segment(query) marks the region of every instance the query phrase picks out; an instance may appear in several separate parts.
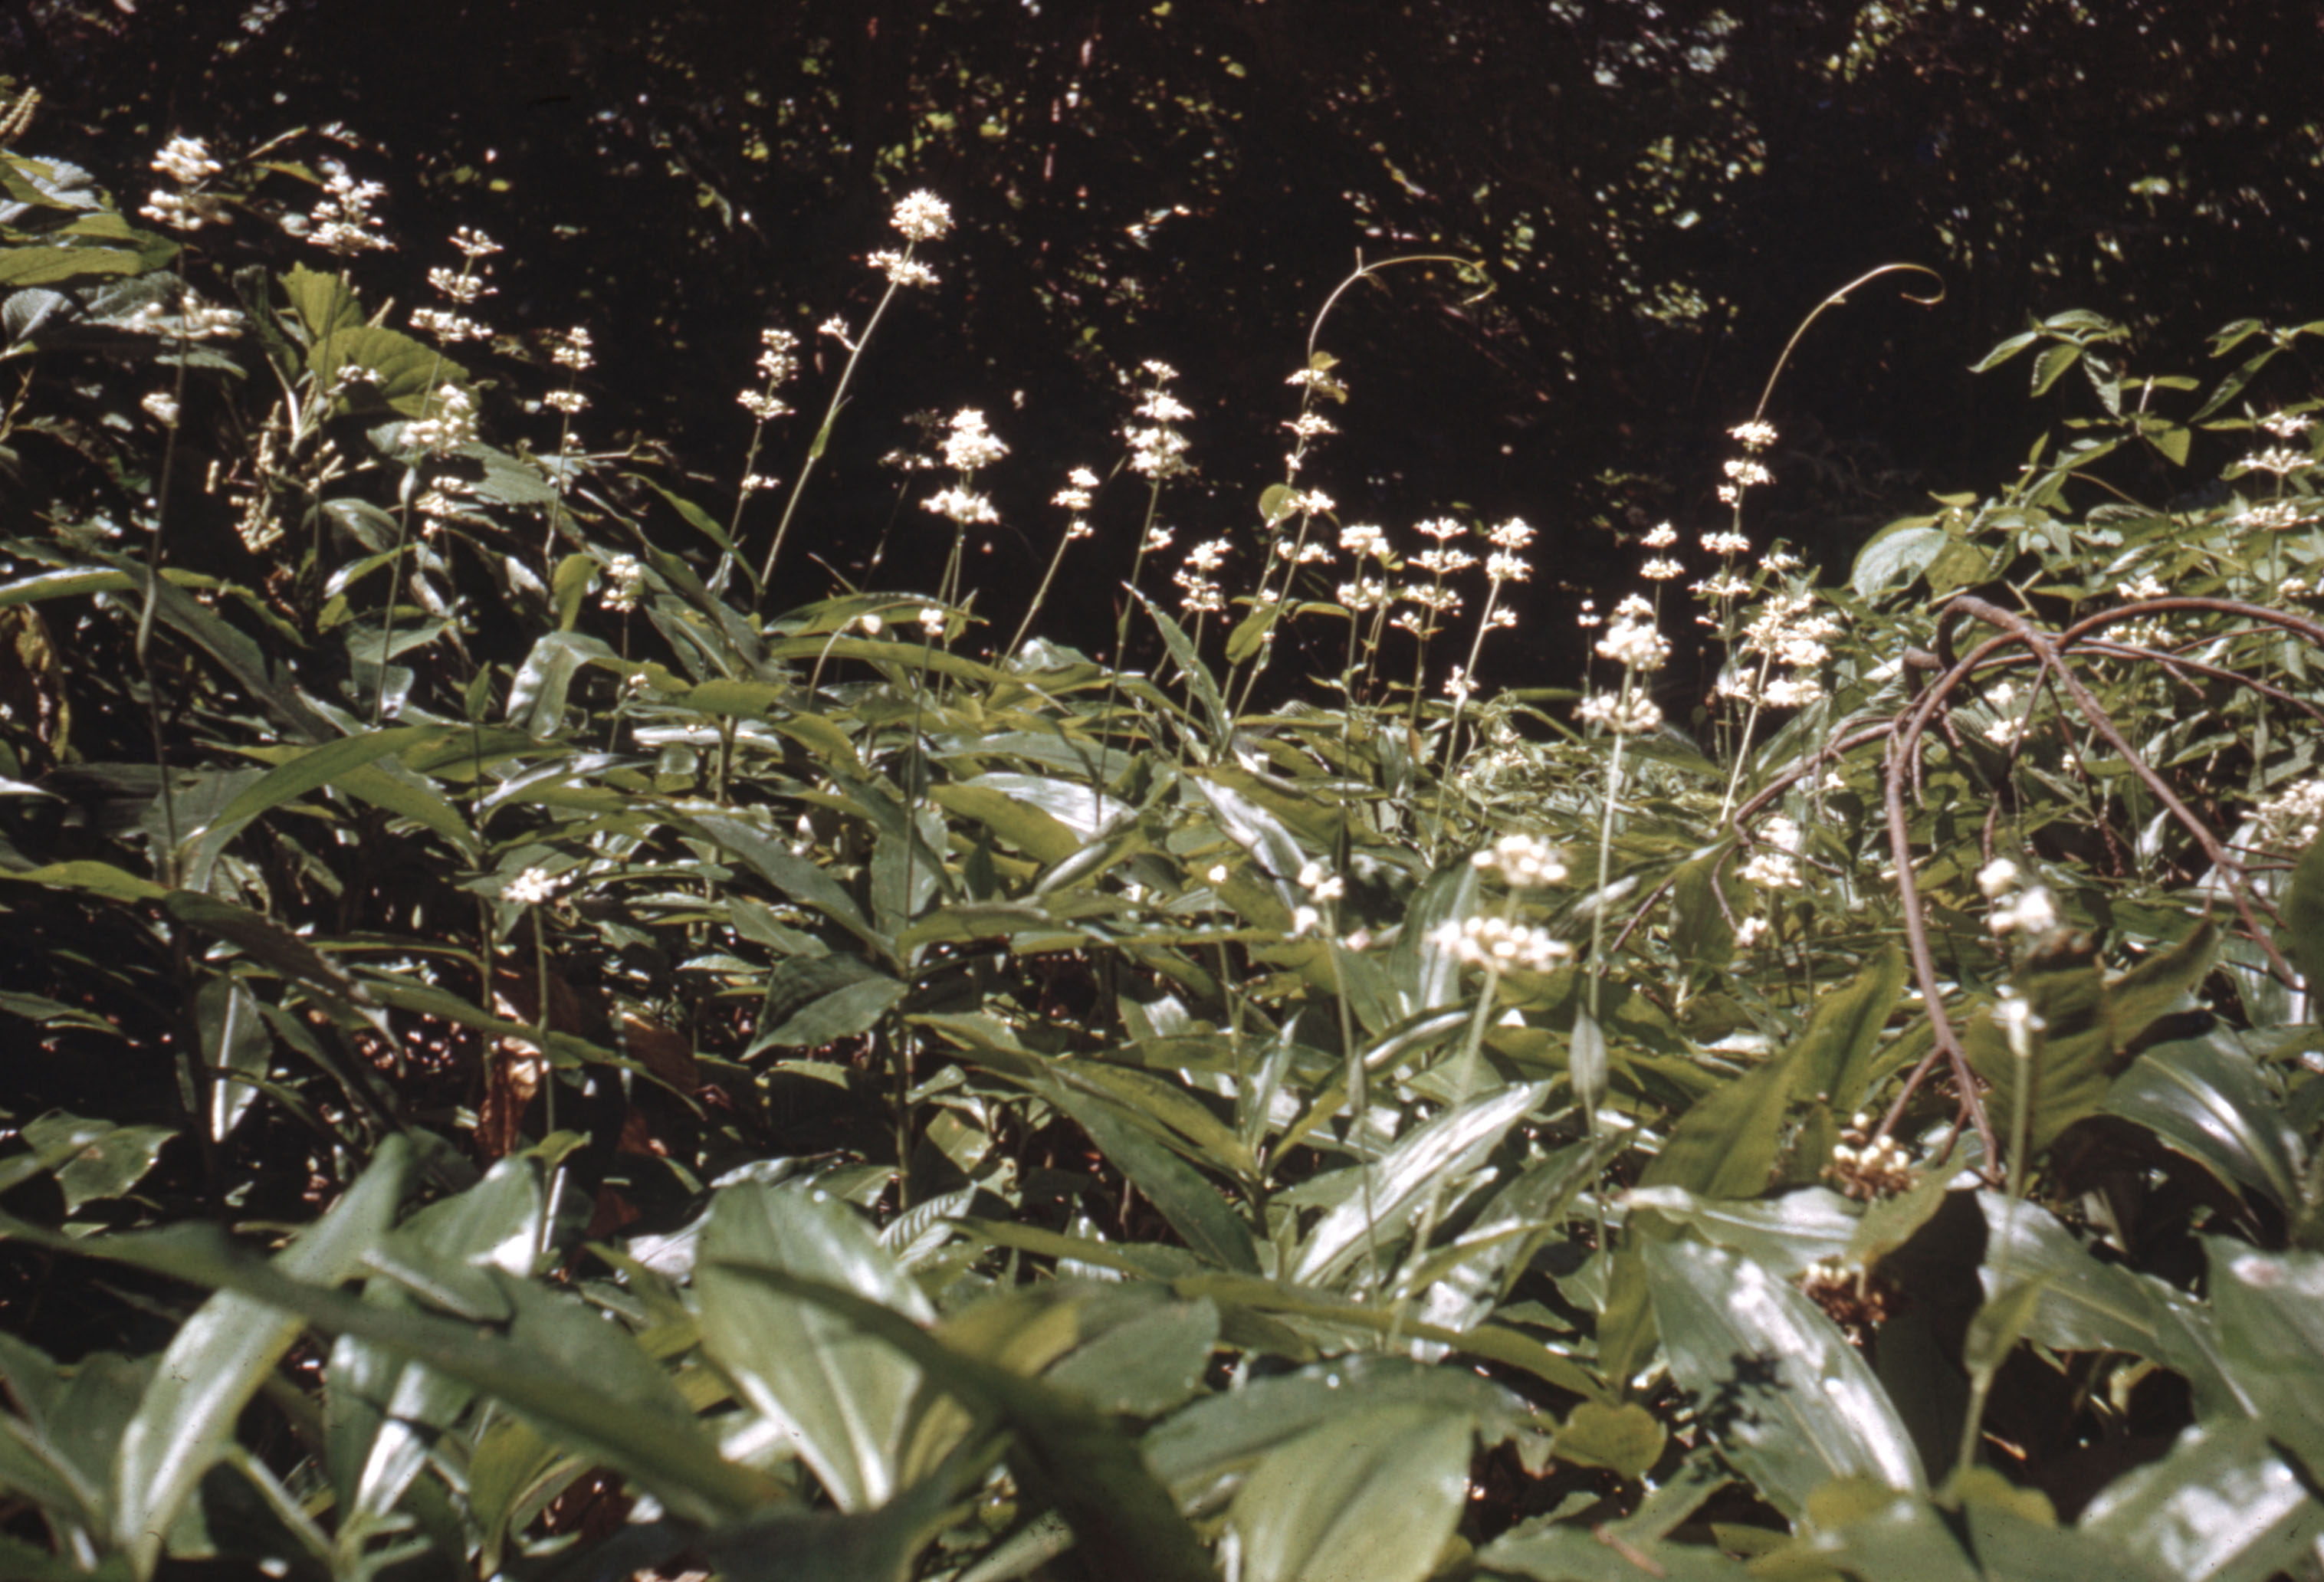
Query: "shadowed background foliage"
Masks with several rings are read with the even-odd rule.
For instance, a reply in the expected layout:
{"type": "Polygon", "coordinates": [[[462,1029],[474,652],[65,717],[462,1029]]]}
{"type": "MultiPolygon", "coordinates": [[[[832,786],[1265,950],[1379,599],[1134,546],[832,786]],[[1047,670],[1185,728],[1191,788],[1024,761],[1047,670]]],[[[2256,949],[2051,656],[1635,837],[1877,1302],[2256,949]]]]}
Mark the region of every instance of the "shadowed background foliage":
{"type": "MultiPolygon", "coordinates": [[[[1909,259],[1941,271],[1948,294],[1931,310],[1874,286],[1807,337],[1768,409],[1784,435],[1757,523],[1840,562],[1872,527],[1940,490],[2006,471],[2041,423],[2006,376],[1972,377],[1965,357],[2043,314],[2087,305],[2166,342],[2141,346],[2154,366],[2192,365],[2200,332],[2246,314],[2289,321],[2316,311],[2312,243],[2324,135],[2312,104],[2324,28],[2301,8],[2202,5],[1548,4],[1007,0],[493,4],[417,0],[393,15],[347,0],[35,1],[0,18],[0,51],[47,96],[42,145],[102,168],[130,168],[176,130],[244,149],[296,125],[344,127],[355,173],[387,182],[401,252],[374,265],[412,303],[454,225],[476,225],[508,245],[491,320],[503,332],[586,322],[602,346],[595,435],[666,437],[680,466],[731,480],[748,429],[734,401],[761,327],[864,314],[878,285],[862,261],[903,190],[936,189],[964,221],[869,362],[800,546],[857,577],[892,520],[886,581],[929,581],[943,545],[875,462],[914,438],[898,414],[982,405],[1017,455],[993,483],[1004,512],[977,579],[1004,588],[1038,570],[1061,522],[1046,501],[1069,466],[1111,464],[1123,372],[1153,356],[1179,367],[1203,481],[1170,505],[1187,532],[1250,531],[1280,444],[1251,414],[1296,409],[1286,389],[1316,308],[1360,258],[1440,251],[1477,260],[1486,284],[1410,268],[1344,299],[1323,337],[1353,388],[1339,441],[1305,476],[1354,519],[1399,524],[1460,505],[1544,526],[1571,586],[1540,583],[1504,659],[1535,673],[1573,646],[1572,601],[1629,562],[1619,543],[1655,520],[1714,526],[1720,429],[1749,415],[1786,336],[1822,295],[1876,263],[1909,259]]],[[[1094,598],[1057,635],[1103,646],[1111,612],[1094,598]]],[[[1127,569],[1134,507],[1116,498],[1106,543],[1127,569]]],[[[777,601],[829,586],[802,556],[777,601]]],[[[805,417],[775,437],[778,472],[804,447],[805,417]]],[[[763,501],[745,541],[765,544],[776,508],[763,501]]],[[[2158,460],[2153,498],[2179,489],[2158,460]]]]}

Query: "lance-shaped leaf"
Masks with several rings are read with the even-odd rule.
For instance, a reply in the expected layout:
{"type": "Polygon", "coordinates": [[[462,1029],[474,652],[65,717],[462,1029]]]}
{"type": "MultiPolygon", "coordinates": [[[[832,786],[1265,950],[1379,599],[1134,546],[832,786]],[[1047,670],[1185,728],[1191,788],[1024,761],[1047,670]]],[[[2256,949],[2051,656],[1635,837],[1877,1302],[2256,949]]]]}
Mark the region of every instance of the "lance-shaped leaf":
{"type": "Polygon", "coordinates": [[[2324,1506],[2310,1495],[2296,1469],[2269,1443],[2267,1429],[2256,1421],[2209,1428],[2195,1427],[2183,1432],[2169,1455],[2117,1479],[2098,1495],[2082,1514],[2079,1531],[2150,1564],[2157,1574],[2184,1582],[2263,1582],[2292,1565],[2324,1532],[2324,1506]]]}
{"type": "Polygon", "coordinates": [[[1472,1430],[1467,1417],[1425,1403],[1397,1403],[1345,1413],[1267,1455],[1237,1495],[1230,1518],[1243,1542],[1243,1577],[1250,1582],[1297,1582],[1327,1577],[1338,1582],[1418,1582],[1431,1573],[1465,1505],[1472,1430]]]}
{"type": "Polygon", "coordinates": [[[2147,1127],[2174,1149],[2198,1161],[2227,1184],[2251,1188],[2288,1209],[2301,1203],[2301,1143],[2250,1056],[2224,1035],[2216,1032],[2205,1037],[2172,1042],[2147,1050],[2114,1084],[2106,1100],[2107,1110],[2147,1127]]]}
{"type": "Polygon", "coordinates": [[[1398,1234],[1419,1209],[1433,1182],[1455,1180],[1473,1170],[1510,1129],[1548,1095],[1549,1082],[1516,1085],[1477,1096],[1462,1108],[1442,1114],[1394,1145],[1379,1161],[1368,1166],[1370,1191],[1355,1191],[1319,1222],[1299,1250],[1290,1277],[1303,1283],[1328,1283],[1376,1241],[1384,1242],[1398,1234]]]}
{"type": "Polygon", "coordinates": [[[1876,1478],[1891,1487],[1919,1492],[1925,1487],[1921,1460],[1904,1423],[1859,1355],[1814,1302],[1773,1272],[1737,1253],[1690,1242],[1648,1242],[1643,1249],[1649,1288],[1673,1374],[1693,1398],[1700,1422],[1731,1462],[1751,1477],[1772,1504],[1796,1518],[1812,1493],[1833,1478],[1859,1476],[1876,1478]]]}
{"type": "MultiPolygon", "coordinates": [[[[150,1574],[179,1510],[231,1438],[237,1416],[304,1328],[301,1319],[238,1292],[219,1292],[186,1321],[164,1353],[144,1397],[123,1434],[113,1467],[113,1541],[132,1554],[141,1574],[150,1574]]],[[[353,1275],[364,1256],[387,1232],[409,1177],[412,1150],[401,1137],[390,1137],[372,1164],[326,1216],[282,1253],[273,1265],[281,1278],[326,1287],[353,1275]]]]}
{"type": "Polygon", "coordinates": [[[1254,1274],[1259,1268],[1251,1231],[1208,1180],[1121,1114],[1113,1102],[1079,1090],[1061,1081],[1042,1085],[1044,1095],[1084,1128],[1102,1153],[1143,1192],[1196,1253],[1222,1268],[1254,1274]]]}
{"type": "Polygon", "coordinates": [[[844,1512],[869,1511],[896,1495],[904,1439],[921,1372],[910,1360],[823,1302],[800,1298],[747,1272],[767,1269],[848,1291],[923,1324],[933,1320],[932,1311],[916,1285],[847,1205],[818,1193],[752,1182],[722,1191],[704,1228],[696,1276],[705,1348],[754,1408],[787,1427],[804,1460],[844,1512]]]}

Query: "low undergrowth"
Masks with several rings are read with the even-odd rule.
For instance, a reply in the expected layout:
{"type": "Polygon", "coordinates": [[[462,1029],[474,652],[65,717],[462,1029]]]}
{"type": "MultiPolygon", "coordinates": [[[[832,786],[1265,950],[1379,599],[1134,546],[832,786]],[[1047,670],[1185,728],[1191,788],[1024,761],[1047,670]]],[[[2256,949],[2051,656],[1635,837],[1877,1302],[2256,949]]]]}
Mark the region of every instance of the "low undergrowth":
{"type": "Polygon", "coordinates": [[[444,305],[406,313],[365,288],[375,190],[290,143],[226,161],[178,139],[139,214],[63,161],[0,152],[7,538],[0,545],[0,988],[14,1150],[0,1161],[0,1553],[9,1575],[609,1576],[1712,1578],[2315,1576],[2324,1471],[2324,1055],[2302,985],[2324,962],[2315,453],[2294,329],[2230,326],[2224,377],[2145,376],[2106,319],[2065,313],[1996,350],[2079,402],[2007,485],[1890,526],[1836,579],[1752,536],[1747,501],[1784,458],[1761,413],[1737,426],[1720,524],[1652,532],[1577,684],[1485,694],[1473,679],[1554,530],[1447,514],[1406,532],[1343,520],[1328,497],[1330,412],[1361,388],[1315,341],[1291,366],[1290,453],[1248,520],[1165,527],[1200,439],[1159,362],[1125,381],[1121,450],[1060,483],[1051,575],[1020,610],[968,581],[1009,437],[963,410],[903,475],[952,550],[935,590],[837,586],[801,604],[809,542],[860,530],[819,515],[814,470],[898,295],[937,289],[947,209],[924,192],[898,204],[875,310],[826,326],[820,421],[794,436],[801,336],[762,334],[744,457],[724,492],[589,440],[587,333],[485,327],[493,244],[464,229],[434,274],[444,305]],[[1108,663],[1038,635],[1059,583],[1123,587],[1108,663]],[[1701,709],[1665,721],[1665,629],[1696,621],[1720,669],[1701,709]],[[220,273],[196,244],[272,222],[300,240],[220,273]],[[2160,465],[2218,482],[2153,504],[2121,480],[2160,465]]]}

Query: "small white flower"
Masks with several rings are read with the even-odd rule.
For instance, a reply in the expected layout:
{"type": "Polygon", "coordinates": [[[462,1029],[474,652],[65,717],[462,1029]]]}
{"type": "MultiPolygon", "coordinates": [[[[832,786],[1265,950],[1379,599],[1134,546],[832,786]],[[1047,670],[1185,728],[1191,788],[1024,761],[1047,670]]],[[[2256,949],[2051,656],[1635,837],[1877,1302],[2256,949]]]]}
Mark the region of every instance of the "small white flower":
{"type": "Polygon", "coordinates": [[[1302,904],[1294,909],[1291,934],[1294,938],[1305,935],[1322,921],[1322,914],[1315,906],[1302,904]]]}
{"type": "Polygon", "coordinates": [[[1976,882],[1980,891],[1988,901],[1997,899],[2022,882],[2022,874],[2017,863],[2003,856],[1982,867],[1976,877],[1976,882]]]}
{"type": "Polygon", "coordinates": [[[1777,437],[1777,432],[1772,425],[1763,420],[1754,418],[1728,430],[1730,436],[1750,451],[1762,451],[1774,443],[1777,437]]]}
{"type": "Polygon", "coordinates": [[[1769,929],[1768,920],[1765,916],[1754,915],[1745,919],[1736,927],[1735,939],[1736,948],[1747,950],[1755,948],[1769,929]]]}
{"type": "Polygon", "coordinates": [[[1748,536],[1738,531],[1723,530],[1703,534],[1701,541],[1706,551],[1723,556],[1731,556],[1748,553],[1752,546],[1748,536]]]}
{"type": "Polygon", "coordinates": [[[945,631],[948,618],[947,613],[942,607],[928,606],[919,609],[917,618],[923,630],[931,639],[941,637],[945,631]]]}
{"type": "Polygon", "coordinates": [[[1576,710],[1576,716],[1586,724],[1601,724],[1619,735],[1641,735],[1657,730],[1664,719],[1658,705],[1640,693],[1625,697],[1618,693],[1602,693],[1585,700],[1576,710]]]}
{"type": "Polygon", "coordinates": [[[1649,621],[1640,621],[1626,610],[1618,612],[1615,623],[1595,647],[1598,654],[1631,670],[1643,673],[1660,670],[1668,657],[1671,647],[1649,621]]]}
{"type": "Polygon", "coordinates": [[[1665,521],[1659,524],[1646,534],[1643,540],[1644,547],[1652,549],[1662,549],[1669,547],[1677,542],[1678,533],[1670,522],[1665,521]]]}
{"type": "Polygon", "coordinates": [[[1342,528],[1337,540],[1342,550],[1358,557],[1388,558],[1388,549],[1386,535],[1382,528],[1369,524],[1351,524],[1342,528]]]}
{"type": "Polygon", "coordinates": [[[1225,863],[1217,863],[1211,866],[1206,871],[1204,877],[1207,883],[1215,886],[1226,882],[1230,875],[1230,870],[1225,863]]]}
{"type": "Polygon", "coordinates": [[[875,612],[865,612],[856,617],[853,624],[866,635],[876,637],[882,631],[885,623],[882,617],[875,612]]]}
{"type": "Polygon", "coordinates": [[[166,428],[174,428],[177,424],[180,413],[179,402],[165,391],[154,391],[145,396],[140,403],[142,408],[166,428]]]}
{"type": "Polygon", "coordinates": [[[1646,580],[1657,581],[1672,580],[1684,575],[1684,566],[1677,560],[1667,557],[1658,557],[1648,560],[1641,566],[1639,575],[1646,580]]]}

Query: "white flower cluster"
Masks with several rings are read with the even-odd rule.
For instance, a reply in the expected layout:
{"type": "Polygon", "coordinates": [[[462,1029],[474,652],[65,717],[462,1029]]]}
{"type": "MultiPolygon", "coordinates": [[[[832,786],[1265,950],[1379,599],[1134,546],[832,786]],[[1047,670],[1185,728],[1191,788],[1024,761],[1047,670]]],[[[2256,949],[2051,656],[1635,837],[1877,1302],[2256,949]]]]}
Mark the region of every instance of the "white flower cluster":
{"type": "Polygon", "coordinates": [[[1761,419],[1755,418],[1729,429],[1729,434],[1748,450],[1754,453],[1763,451],[1774,443],[1778,436],[1774,426],[1761,419]]]}
{"type": "Polygon", "coordinates": [[[1829,658],[1829,639],[1840,632],[1840,618],[1830,610],[1816,611],[1813,593],[1777,593],[1762,605],[1739,636],[1737,652],[1747,659],[1755,656],[1762,662],[1732,664],[1716,685],[1719,694],[1768,707],[1797,709],[1826,695],[1816,672],[1829,658]],[[1780,676],[1770,673],[1779,664],[1791,673],[1780,676]]]}
{"type": "Polygon", "coordinates": [[[932,269],[902,253],[890,250],[878,250],[870,254],[868,261],[872,267],[881,271],[892,284],[903,287],[926,288],[939,284],[939,278],[932,269]]]}
{"type": "Polygon", "coordinates": [[[558,365],[576,373],[587,371],[594,363],[591,336],[586,327],[576,327],[561,334],[551,332],[552,360],[558,365]]]}
{"type": "Polygon", "coordinates": [[[1794,821],[1779,815],[1768,818],[1757,832],[1764,843],[1745,863],[1740,872],[1744,880],[1766,888],[1803,888],[1798,858],[1803,832],[1794,821]]]}
{"type": "Polygon", "coordinates": [[[324,191],[301,227],[310,244],[346,257],[368,250],[391,250],[392,245],[379,230],[376,219],[369,213],[371,205],[385,194],[381,183],[355,180],[342,166],[327,163],[324,191]]]}
{"type": "Polygon", "coordinates": [[[604,606],[608,612],[625,612],[636,610],[645,586],[645,568],[634,556],[621,553],[605,565],[606,586],[602,601],[604,606]]]}
{"type": "Polygon", "coordinates": [[[1175,476],[1189,469],[1183,459],[1189,442],[1172,428],[1133,426],[1124,429],[1124,437],[1131,450],[1129,465],[1140,475],[1157,481],[1175,476]]]}
{"type": "Polygon", "coordinates": [[[998,515],[988,497],[958,486],[952,486],[940,491],[922,501],[923,509],[964,527],[998,522],[998,515]]]}
{"type": "Polygon", "coordinates": [[[412,310],[409,320],[414,329],[451,344],[488,338],[492,332],[488,326],[458,314],[431,307],[419,307],[412,310]]]}
{"type": "Polygon", "coordinates": [[[1384,529],[1376,525],[1365,524],[1351,524],[1341,529],[1338,538],[1339,547],[1343,551],[1360,559],[1367,557],[1385,561],[1389,557],[1389,548],[1384,529]]]}
{"type": "Polygon", "coordinates": [[[436,455],[447,455],[475,439],[476,430],[475,400],[466,390],[447,382],[438,390],[430,416],[405,422],[401,434],[403,444],[436,455]]]}
{"type": "Polygon", "coordinates": [[[503,887],[503,898],[515,904],[524,906],[542,905],[553,900],[560,887],[547,870],[540,868],[529,868],[503,887]]]}
{"type": "Polygon", "coordinates": [[[1008,454],[1008,446],[990,432],[982,410],[964,408],[951,419],[950,432],[941,445],[945,464],[959,471],[970,474],[997,463],[1008,454]]]}
{"type": "Polygon", "coordinates": [[[1664,721],[1659,706],[1644,694],[1634,692],[1627,694],[1601,693],[1586,699],[1576,708],[1576,717],[1585,724],[1601,725],[1619,735],[1642,735],[1658,729],[1664,721]]]}
{"type": "Polygon", "coordinates": [[[1481,872],[1497,875],[1513,888],[1525,888],[1552,886],[1565,882],[1570,874],[1563,851],[1537,836],[1519,832],[1500,835],[1493,843],[1471,855],[1471,865],[1481,872]]]}
{"type": "Polygon", "coordinates": [[[1891,1136],[1872,1136],[1872,1117],[1858,1112],[1841,1131],[1841,1140],[1835,1145],[1825,1173],[1838,1181],[1848,1196],[1862,1200],[1895,1195],[1913,1185],[1909,1154],[1891,1136]]]}
{"type": "Polygon", "coordinates": [[[2052,892],[2043,885],[2029,882],[2015,862],[2002,857],[1986,865],[1976,877],[1977,887],[1987,900],[1997,903],[1987,920],[1988,930],[1997,937],[2015,933],[2038,938],[2056,932],[2061,925],[2052,892]]]}
{"type": "Polygon", "coordinates": [[[161,224],[190,232],[227,216],[226,207],[217,197],[197,190],[202,182],[223,169],[210,155],[204,141],[176,135],[152,159],[152,166],[179,184],[177,189],[152,189],[140,215],[161,224]]]}
{"type": "Polygon", "coordinates": [[[2257,809],[2258,838],[2263,845],[2275,849],[2304,849],[2324,835],[2324,777],[2306,781],[2279,794],[2257,809]]]}
{"type": "Polygon", "coordinates": [[[1596,646],[1597,653],[1633,672],[1650,673],[1661,669],[1670,654],[1670,645],[1655,627],[1653,608],[1638,596],[1632,594],[1617,606],[1612,625],[1596,646]]]}
{"type": "Polygon", "coordinates": [[[912,192],[896,204],[890,224],[910,242],[917,243],[940,239],[951,229],[954,222],[947,204],[926,189],[912,192]]]}
{"type": "Polygon", "coordinates": [[[1541,928],[1491,916],[1473,915],[1461,922],[1442,924],[1428,936],[1433,943],[1451,950],[1462,963],[1501,970],[1516,968],[1538,971],[1547,971],[1572,955],[1572,947],[1541,928]]]}

